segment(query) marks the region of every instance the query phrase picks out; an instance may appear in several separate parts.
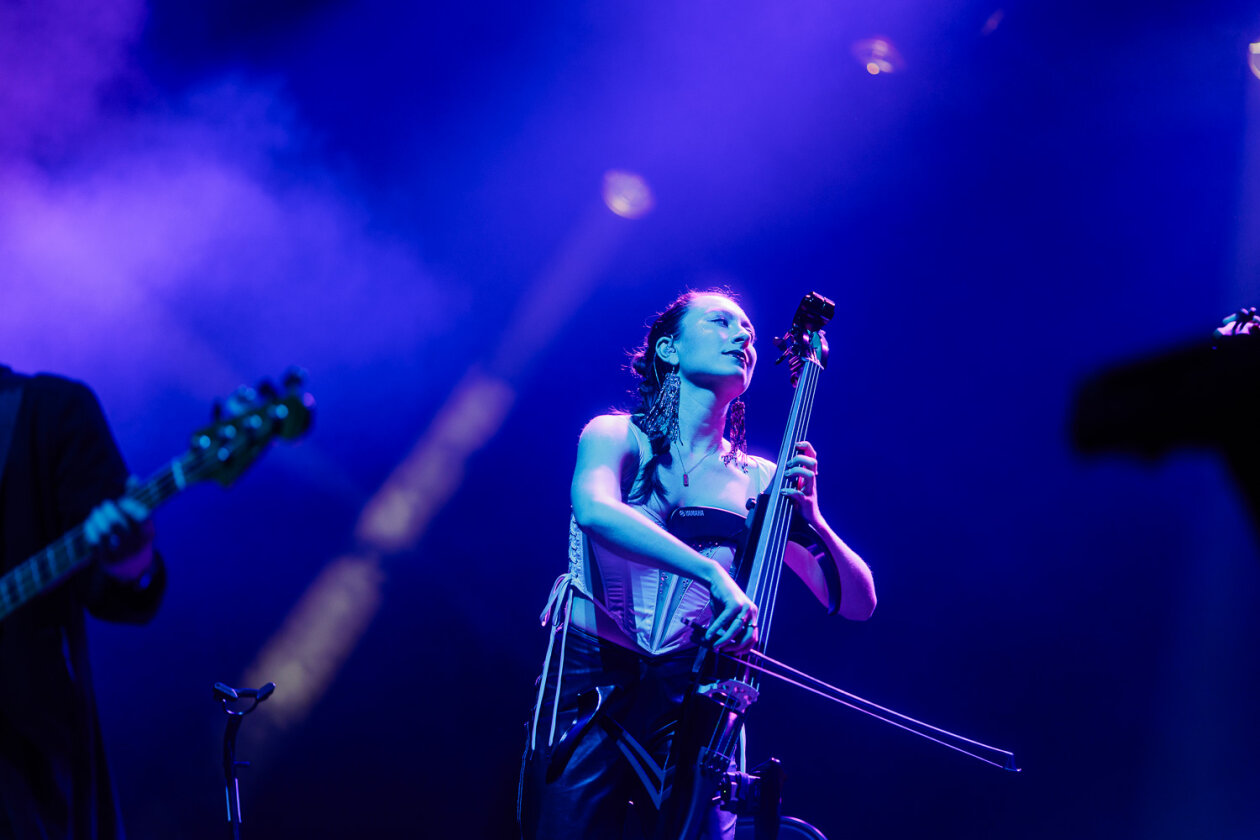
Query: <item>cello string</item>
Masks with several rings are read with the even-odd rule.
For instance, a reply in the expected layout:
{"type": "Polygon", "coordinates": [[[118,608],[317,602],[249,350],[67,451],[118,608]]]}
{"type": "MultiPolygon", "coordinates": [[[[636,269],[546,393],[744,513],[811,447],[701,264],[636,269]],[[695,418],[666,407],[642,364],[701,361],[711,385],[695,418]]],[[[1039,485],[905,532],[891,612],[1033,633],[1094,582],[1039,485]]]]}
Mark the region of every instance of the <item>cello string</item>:
{"type": "MultiPolygon", "coordinates": [[[[790,515],[790,509],[783,499],[781,491],[787,480],[782,476],[795,445],[801,414],[801,398],[805,392],[798,390],[793,399],[788,420],[788,431],[781,445],[779,456],[779,465],[776,471],[777,482],[770,497],[770,509],[767,513],[766,523],[770,530],[767,540],[766,558],[781,556],[780,543],[786,543],[780,538],[784,532],[785,512],[790,515]]],[[[768,643],[774,615],[774,607],[777,600],[777,586],[773,586],[772,580],[774,576],[769,562],[764,562],[760,570],[759,591],[765,615],[759,615],[761,626],[760,647],[765,648],[768,643]]]]}
{"type": "Polygon", "coordinates": [[[763,649],[768,646],[774,614],[774,608],[777,598],[777,591],[771,591],[772,572],[768,558],[779,556],[779,542],[784,510],[787,506],[782,499],[781,490],[786,481],[782,476],[794,442],[795,427],[799,418],[799,393],[792,403],[788,424],[788,431],[782,444],[779,456],[780,467],[776,470],[778,480],[770,497],[770,509],[767,513],[766,526],[769,530],[766,540],[766,561],[761,570],[761,585],[759,590],[762,594],[760,606],[764,613],[758,615],[761,627],[759,645],[763,649]]]}
{"type": "MultiPolygon", "coordinates": [[[[765,568],[765,586],[769,594],[764,601],[767,615],[761,619],[764,630],[763,649],[768,644],[769,630],[773,623],[778,591],[782,575],[782,560],[790,529],[792,510],[791,503],[782,501],[782,496],[776,492],[774,499],[780,503],[773,509],[772,534],[770,540],[776,560],[773,568],[765,568]]],[[[780,463],[785,465],[794,455],[796,443],[804,439],[813,405],[820,369],[818,365],[806,362],[802,372],[803,380],[798,385],[800,399],[794,399],[792,415],[789,419],[790,434],[785,438],[780,463]]],[[[780,483],[780,488],[788,483],[784,478],[780,483]]]]}

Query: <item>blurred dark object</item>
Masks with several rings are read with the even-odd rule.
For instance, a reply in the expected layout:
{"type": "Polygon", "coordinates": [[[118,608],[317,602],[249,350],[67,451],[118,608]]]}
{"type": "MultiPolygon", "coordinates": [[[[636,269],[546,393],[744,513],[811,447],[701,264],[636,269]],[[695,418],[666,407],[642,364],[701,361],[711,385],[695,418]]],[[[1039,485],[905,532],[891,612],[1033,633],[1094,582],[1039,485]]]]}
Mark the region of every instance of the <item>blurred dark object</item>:
{"type": "Polygon", "coordinates": [[[1244,309],[1227,318],[1211,340],[1183,346],[1151,358],[1110,369],[1087,380],[1080,388],[1071,418],[1073,446],[1082,453],[1128,452],[1152,459],[1178,448],[1207,448],[1221,451],[1246,497],[1254,525],[1260,528],[1260,325],[1253,309],[1244,309]]]}
{"type": "Polygon", "coordinates": [[[1215,331],[1217,336],[1225,337],[1247,335],[1255,335],[1260,334],[1260,319],[1257,315],[1256,307],[1245,307],[1222,319],[1222,326],[1215,331]]]}

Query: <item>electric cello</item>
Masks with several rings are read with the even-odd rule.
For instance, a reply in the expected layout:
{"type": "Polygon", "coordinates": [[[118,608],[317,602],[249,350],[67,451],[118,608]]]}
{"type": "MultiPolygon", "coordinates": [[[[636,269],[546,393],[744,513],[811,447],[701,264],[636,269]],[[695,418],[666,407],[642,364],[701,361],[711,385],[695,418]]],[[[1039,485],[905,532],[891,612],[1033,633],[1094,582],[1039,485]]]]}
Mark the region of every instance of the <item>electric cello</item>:
{"type": "MultiPolygon", "coordinates": [[[[803,298],[788,332],[775,343],[782,352],[778,362],[788,361],[794,392],[787,427],[778,454],[777,471],[767,490],[755,500],[737,542],[732,576],[757,607],[759,640],[749,652],[737,655],[724,654],[704,645],[698,648],[692,690],[685,703],[666,776],[673,777],[659,812],[655,840],[696,840],[716,799],[725,810],[755,815],[759,837],[776,837],[779,818],[777,811],[782,772],[773,758],[760,773],[747,774],[734,769],[745,714],[759,697],[759,676],[772,676],[994,766],[1018,772],[1013,753],[979,743],[867,701],[769,657],[767,653],[787,542],[803,543],[818,558],[827,577],[832,613],[838,607],[839,585],[832,558],[782,490],[789,487],[784,468],[806,436],[820,373],[826,364],[828,350],[823,329],[834,315],[835,303],[814,292],[803,298]]],[[[695,516],[680,516],[681,508],[670,518],[669,529],[685,541],[695,516]]],[[[704,509],[709,519],[737,516],[723,511],[704,509]]]]}

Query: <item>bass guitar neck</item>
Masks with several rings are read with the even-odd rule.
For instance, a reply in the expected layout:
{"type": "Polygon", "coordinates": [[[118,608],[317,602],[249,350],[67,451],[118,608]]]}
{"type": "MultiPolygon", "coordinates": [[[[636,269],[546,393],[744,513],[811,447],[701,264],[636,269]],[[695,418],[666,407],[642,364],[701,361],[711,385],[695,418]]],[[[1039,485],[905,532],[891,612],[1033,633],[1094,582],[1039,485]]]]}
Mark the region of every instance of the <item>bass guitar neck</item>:
{"type": "MultiPolygon", "coordinates": [[[[314,401],[310,394],[300,390],[302,379],[295,371],[284,377],[285,393],[266,383],[255,389],[241,389],[228,400],[228,417],[216,416],[214,423],[194,433],[189,449],[125,494],[153,511],[193,484],[209,480],[228,486],[247,469],[276,438],[295,439],[308,431],[313,415],[314,401]]],[[[97,549],[88,542],[84,527],[81,523],[0,577],[0,622],[42,593],[54,588],[91,561],[97,549]]]]}

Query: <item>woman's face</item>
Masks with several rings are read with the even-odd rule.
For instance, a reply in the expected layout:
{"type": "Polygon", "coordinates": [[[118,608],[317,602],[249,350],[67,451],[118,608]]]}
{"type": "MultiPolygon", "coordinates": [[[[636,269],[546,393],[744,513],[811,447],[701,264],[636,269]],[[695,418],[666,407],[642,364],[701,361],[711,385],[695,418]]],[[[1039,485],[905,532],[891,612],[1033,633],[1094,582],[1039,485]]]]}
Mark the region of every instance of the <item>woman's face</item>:
{"type": "Polygon", "coordinates": [[[752,324],[739,305],[723,295],[707,294],[693,299],[680,323],[679,335],[669,342],[665,360],[679,366],[680,373],[693,381],[737,380],[741,394],[751,381],[757,357],[754,344],[755,334],[752,324]]]}

